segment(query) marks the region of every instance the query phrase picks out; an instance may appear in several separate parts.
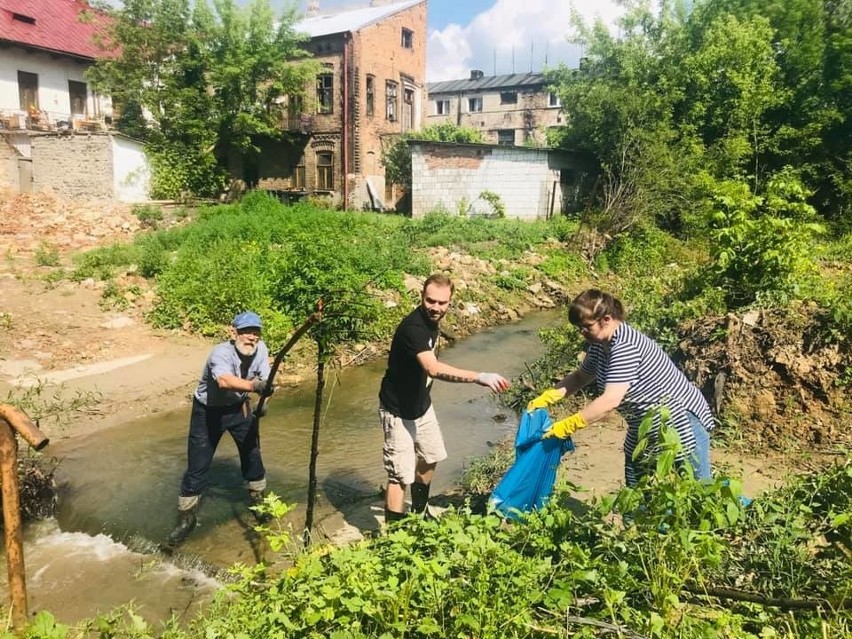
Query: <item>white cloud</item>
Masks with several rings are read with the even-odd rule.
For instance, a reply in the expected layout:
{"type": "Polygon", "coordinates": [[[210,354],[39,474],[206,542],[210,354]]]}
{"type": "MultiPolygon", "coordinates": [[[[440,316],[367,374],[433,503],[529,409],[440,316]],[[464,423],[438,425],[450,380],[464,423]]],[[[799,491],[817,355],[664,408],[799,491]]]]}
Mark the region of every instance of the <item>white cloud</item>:
{"type": "Polygon", "coordinates": [[[432,30],[429,35],[428,49],[427,78],[431,81],[467,78],[471,69],[480,69],[487,75],[540,71],[546,65],[552,68],[561,62],[576,67],[581,53],[579,47],[568,42],[567,37],[571,29],[570,17],[572,4],[589,23],[598,17],[611,26],[621,11],[614,0],[574,0],[573,3],[563,0],[497,0],[493,7],[479,14],[466,26],[451,24],[441,30],[432,30]]]}

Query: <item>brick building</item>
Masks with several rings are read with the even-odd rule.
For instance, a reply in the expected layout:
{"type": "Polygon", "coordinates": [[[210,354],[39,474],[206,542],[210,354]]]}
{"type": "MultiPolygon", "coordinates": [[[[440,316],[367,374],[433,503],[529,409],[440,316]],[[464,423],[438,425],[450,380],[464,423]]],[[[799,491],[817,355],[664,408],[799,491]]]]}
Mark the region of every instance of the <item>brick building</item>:
{"type": "MultiPolygon", "coordinates": [[[[351,209],[383,208],[386,200],[384,170],[381,161],[382,145],[400,133],[421,128],[426,101],[425,79],[427,0],[413,0],[391,3],[374,0],[370,6],[329,15],[311,15],[296,25],[296,30],[308,34],[311,40],[305,45],[320,65],[315,87],[310,87],[302,99],[291,99],[288,108],[289,118],[285,125],[291,134],[288,141],[263,143],[254,181],[258,187],[287,194],[322,194],[351,209]]],[[[314,0],[308,12],[317,13],[319,3],[314,0]]]]}
{"type": "Polygon", "coordinates": [[[429,108],[425,124],[431,125],[449,122],[481,131],[486,142],[501,145],[525,145],[542,146],[546,144],[546,135],[548,128],[563,125],[563,116],[558,96],[548,90],[544,75],[537,73],[485,76],[481,71],[473,70],[469,79],[436,82],[428,85],[429,108]]]}

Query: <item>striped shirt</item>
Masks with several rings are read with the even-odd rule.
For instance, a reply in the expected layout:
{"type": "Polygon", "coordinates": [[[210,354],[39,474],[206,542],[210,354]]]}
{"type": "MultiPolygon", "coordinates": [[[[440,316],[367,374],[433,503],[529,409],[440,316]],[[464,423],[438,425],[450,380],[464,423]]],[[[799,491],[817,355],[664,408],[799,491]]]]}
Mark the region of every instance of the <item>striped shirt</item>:
{"type": "Polygon", "coordinates": [[[696,449],[696,444],[687,412],[694,413],[709,432],[714,426],[713,417],[709,406],[698,388],[693,385],[654,341],[623,321],[613,334],[608,345],[596,343],[590,345],[580,368],[584,372],[594,376],[598,392],[602,393],[607,384],[629,384],[628,389],[619,407],[619,411],[627,422],[628,428],[624,446],[625,455],[630,459],[637,444],[640,424],[649,411],[654,411],[654,422],[649,434],[648,453],[658,452],[659,430],[659,408],[667,407],[671,415],[669,425],[676,429],[681,440],[682,452],[680,458],[696,449]]]}

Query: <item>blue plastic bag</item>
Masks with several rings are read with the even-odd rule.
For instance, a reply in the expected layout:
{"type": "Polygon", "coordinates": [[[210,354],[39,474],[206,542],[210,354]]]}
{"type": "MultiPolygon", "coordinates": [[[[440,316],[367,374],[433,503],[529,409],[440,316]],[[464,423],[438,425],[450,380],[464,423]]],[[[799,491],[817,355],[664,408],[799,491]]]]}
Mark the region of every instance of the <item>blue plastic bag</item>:
{"type": "Polygon", "coordinates": [[[575,450],[572,438],[564,440],[555,437],[542,439],[542,435],[550,428],[551,420],[547,409],[537,409],[531,412],[523,411],[515,440],[516,460],[495,488],[490,499],[490,505],[509,519],[519,519],[522,513],[541,508],[547,501],[552,493],[560,460],[564,453],[575,450]]]}

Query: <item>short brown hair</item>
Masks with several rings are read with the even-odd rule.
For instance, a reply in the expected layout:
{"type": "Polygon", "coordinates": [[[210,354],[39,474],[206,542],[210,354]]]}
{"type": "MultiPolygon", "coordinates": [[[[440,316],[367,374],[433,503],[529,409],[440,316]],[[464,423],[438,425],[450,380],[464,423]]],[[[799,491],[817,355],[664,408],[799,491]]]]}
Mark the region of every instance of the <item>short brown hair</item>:
{"type": "Polygon", "coordinates": [[[569,321],[576,326],[598,320],[607,315],[619,320],[624,320],[625,316],[624,307],[621,301],[610,294],[597,289],[589,289],[576,296],[569,307],[569,321]]]}
{"type": "Polygon", "coordinates": [[[452,295],[454,292],[454,284],[450,278],[450,277],[443,273],[434,273],[427,278],[424,283],[421,293],[423,296],[427,288],[430,284],[434,284],[440,287],[449,287],[452,295]]]}

